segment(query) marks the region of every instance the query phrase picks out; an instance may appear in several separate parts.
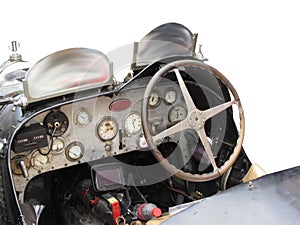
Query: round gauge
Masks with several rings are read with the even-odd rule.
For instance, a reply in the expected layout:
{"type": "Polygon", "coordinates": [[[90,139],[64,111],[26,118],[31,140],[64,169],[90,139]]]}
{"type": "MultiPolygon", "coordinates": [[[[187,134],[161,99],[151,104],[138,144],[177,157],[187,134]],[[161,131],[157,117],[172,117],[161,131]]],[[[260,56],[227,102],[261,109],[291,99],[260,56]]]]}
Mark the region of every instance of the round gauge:
{"type": "Polygon", "coordinates": [[[177,106],[174,106],[170,109],[168,117],[170,122],[175,122],[180,121],[186,118],[187,114],[187,112],[185,108],[179,105],[175,105],[177,106]]]}
{"type": "Polygon", "coordinates": [[[173,104],[176,100],[177,98],[177,94],[175,90],[173,89],[169,89],[165,94],[165,102],[169,104],[173,104]]]}
{"type": "Polygon", "coordinates": [[[153,91],[150,96],[149,101],[149,106],[152,107],[156,107],[160,104],[161,100],[160,93],[157,91],[153,91]]]}
{"type": "Polygon", "coordinates": [[[51,160],[50,155],[43,155],[38,151],[36,151],[32,154],[31,159],[31,165],[32,165],[34,169],[39,170],[46,169],[50,164],[51,160]]]}
{"type": "Polygon", "coordinates": [[[82,109],[84,108],[80,109],[75,113],[75,124],[79,126],[85,126],[90,123],[91,119],[91,117],[90,112],[86,109],[82,109]]]}
{"type": "Polygon", "coordinates": [[[65,141],[61,138],[57,138],[53,140],[52,147],[52,151],[50,151],[54,154],[58,154],[62,153],[65,147],[65,141]]]}
{"type": "Polygon", "coordinates": [[[100,121],[99,125],[98,123],[97,131],[98,135],[102,140],[107,141],[113,139],[116,135],[118,131],[118,127],[116,123],[112,117],[107,117],[100,121]]]}
{"type": "Polygon", "coordinates": [[[84,154],[84,146],[79,142],[72,142],[72,143],[68,145],[65,153],[68,160],[73,161],[79,160],[84,154]]]}
{"type": "Polygon", "coordinates": [[[130,134],[134,134],[140,131],[142,126],[141,119],[140,115],[137,113],[132,113],[128,115],[125,120],[124,126],[126,133],[130,135],[130,134]]]}
{"type": "Polygon", "coordinates": [[[52,112],[47,115],[44,120],[44,124],[46,125],[48,129],[47,132],[49,135],[58,136],[63,135],[66,131],[69,125],[69,122],[67,117],[63,112],[59,111],[54,111],[56,112],[52,112]]]}

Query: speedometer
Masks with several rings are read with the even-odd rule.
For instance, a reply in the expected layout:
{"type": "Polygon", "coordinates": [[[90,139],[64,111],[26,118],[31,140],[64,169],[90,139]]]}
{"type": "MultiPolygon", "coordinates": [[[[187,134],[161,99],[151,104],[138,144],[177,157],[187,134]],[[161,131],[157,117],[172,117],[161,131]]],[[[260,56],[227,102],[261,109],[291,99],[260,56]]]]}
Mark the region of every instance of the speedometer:
{"type": "Polygon", "coordinates": [[[131,113],[126,117],[124,125],[125,130],[128,135],[134,134],[140,131],[141,129],[142,124],[141,123],[141,118],[139,114],[137,113],[131,113]]]}
{"type": "Polygon", "coordinates": [[[118,131],[118,127],[115,120],[111,117],[107,117],[103,119],[102,119],[98,125],[97,127],[97,131],[98,135],[102,140],[107,141],[113,139],[116,135],[118,131]]]}

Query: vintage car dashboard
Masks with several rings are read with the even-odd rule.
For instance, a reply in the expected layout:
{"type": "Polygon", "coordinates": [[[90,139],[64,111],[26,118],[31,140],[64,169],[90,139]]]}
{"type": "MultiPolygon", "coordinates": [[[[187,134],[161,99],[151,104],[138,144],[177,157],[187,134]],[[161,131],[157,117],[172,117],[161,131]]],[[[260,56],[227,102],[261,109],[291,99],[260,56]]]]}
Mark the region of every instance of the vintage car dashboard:
{"type": "MultiPolygon", "coordinates": [[[[205,63],[200,49],[196,52],[197,36],[180,24],[170,23],[156,28],[148,34],[130,50],[129,68],[118,70],[120,61],[120,53],[104,55],[101,51],[84,48],[65,49],[44,57],[31,67],[23,69],[20,80],[14,73],[4,77],[5,85],[9,87],[9,77],[17,81],[16,89],[0,94],[0,160],[0,223],[8,224],[48,224],[83,225],[104,224],[149,224],[162,215],[172,216],[171,211],[178,209],[241,183],[250,167],[251,163],[242,147],[245,123],[243,109],[237,91],[222,73],[205,63]]],[[[11,57],[7,62],[12,64],[11,57]]]]}
{"type": "MultiPolygon", "coordinates": [[[[141,113],[141,104],[144,91],[144,87],[125,89],[116,95],[108,96],[101,96],[72,103],[40,113],[28,121],[15,137],[13,151],[11,157],[11,165],[14,176],[15,186],[17,191],[20,195],[20,201],[22,201],[22,195],[28,183],[33,177],[46,172],[68,167],[86,162],[91,162],[95,160],[128,152],[143,149],[147,147],[147,143],[142,132],[141,113]]],[[[154,90],[149,100],[149,113],[150,117],[149,122],[151,131],[153,135],[186,117],[187,110],[179,87],[170,82],[159,86],[154,90]]],[[[178,142],[179,135],[172,135],[168,141],[178,142]]]]}

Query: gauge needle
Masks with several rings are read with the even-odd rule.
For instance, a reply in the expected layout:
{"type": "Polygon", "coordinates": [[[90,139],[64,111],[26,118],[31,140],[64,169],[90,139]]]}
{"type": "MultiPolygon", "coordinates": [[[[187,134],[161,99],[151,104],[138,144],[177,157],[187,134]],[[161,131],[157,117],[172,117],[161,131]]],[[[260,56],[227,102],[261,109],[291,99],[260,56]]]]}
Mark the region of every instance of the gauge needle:
{"type": "Polygon", "coordinates": [[[180,117],[179,111],[177,111],[177,119],[181,118],[180,117]]]}
{"type": "Polygon", "coordinates": [[[41,160],[37,159],[37,161],[41,164],[45,164],[44,160],[41,160]]]}
{"type": "Polygon", "coordinates": [[[134,119],[133,122],[133,127],[136,128],[135,123],[136,119],[134,119]]]}

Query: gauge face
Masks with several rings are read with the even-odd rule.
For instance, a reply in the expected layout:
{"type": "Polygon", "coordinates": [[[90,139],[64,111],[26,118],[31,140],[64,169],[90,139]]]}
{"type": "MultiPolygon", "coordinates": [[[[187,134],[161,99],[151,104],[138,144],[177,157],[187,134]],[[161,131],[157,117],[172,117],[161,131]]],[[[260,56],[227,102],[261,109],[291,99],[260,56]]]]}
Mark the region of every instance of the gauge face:
{"type": "Polygon", "coordinates": [[[134,134],[140,131],[142,126],[141,119],[140,115],[137,113],[131,113],[126,117],[124,126],[125,130],[128,135],[134,134]]]}
{"type": "Polygon", "coordinates": [[[52,147],[52,151],[50,151],[54,154],[58,154],[62,153],[65,147],[65,141],[61,138],[57,138],[53,140],[52,147]]]}
{"type": "Polygon", "coordinates": [[[71,161],[75,161],[81,159],[84,154],[84,146],[79,142],[73,142],[69,145],[68,146],[66,150],[66,155],[67,159],[71,161]]]}
{"type": "Polygon", "coordinates": [[[118,127],[116,123],[113,118],[109,117],[107,117],[100,121],[99,125],[98,123],[97,131],[98,135],[102,140],[107,141],[113,139],[116,135],[118,131],[118,127]]]}
{"type": "Polygon", "coordinates": [[[90,123],[91,119],[91,117],[90,112],[86,109],[79,109],[75,114],[75,121],[76,125],[81,126],[85,126],[90,123]]]}
{"type": "Polygon", "coordinates": [[[169,121],[171,122],[175,122],[180,121],[186,118],[187,114],[187,112],[185,108],[179,105],[175,105],[177,106],[174,106],[170,109],[168,117],[169,117],[169,121]]]}
{"type": "Polygon", "coordinates": [[[150,96],[149,101],[149,106],[152,107],[156,107],[160,104],[161,100],[160,93],[157,91],[153,91],[150,96]]]}
{"type": "Polygon", "coordinates": [[[175,90],[171,89],[169,89],[165,94],[165,102],[169,104],[173,104],[176,100],[177,98],[177,94],[175,90]]]}
{"type": "Polygon", "coordinates": [[[46,168],[50,165],[50,161],[51,159],[49,154],[47,155],[42,155],[39,151],[35,151],[32,155],[31,159],[31,163],[34,169],[39,170],[45,169],[46,168]]]}

